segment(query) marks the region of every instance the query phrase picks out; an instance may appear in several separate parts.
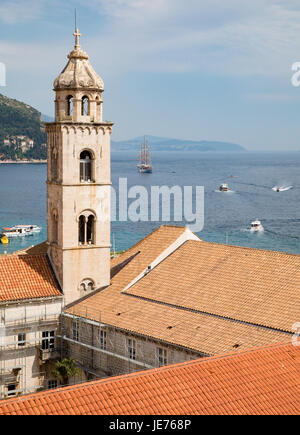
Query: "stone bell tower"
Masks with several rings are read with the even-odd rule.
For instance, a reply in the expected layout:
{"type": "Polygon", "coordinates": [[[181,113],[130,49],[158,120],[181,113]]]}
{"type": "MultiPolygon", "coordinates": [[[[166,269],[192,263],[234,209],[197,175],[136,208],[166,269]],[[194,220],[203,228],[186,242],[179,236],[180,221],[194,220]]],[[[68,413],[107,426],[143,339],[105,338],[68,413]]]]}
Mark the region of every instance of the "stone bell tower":
{"type": "Polygon", "coordinates": [[[77,28],[75,32],[75,47],[68,56],[69,62],[53,84],[56,95],[55,106],[55,122],[46,124],[48,156],[47,188],[48,256],[64,294],[66,304],[110,283],[110,139],[113,123],[102,121],[102,112],[104,84],[90,64],[88,55],[82,50],[79,44],[80,33],[77,28]]]}

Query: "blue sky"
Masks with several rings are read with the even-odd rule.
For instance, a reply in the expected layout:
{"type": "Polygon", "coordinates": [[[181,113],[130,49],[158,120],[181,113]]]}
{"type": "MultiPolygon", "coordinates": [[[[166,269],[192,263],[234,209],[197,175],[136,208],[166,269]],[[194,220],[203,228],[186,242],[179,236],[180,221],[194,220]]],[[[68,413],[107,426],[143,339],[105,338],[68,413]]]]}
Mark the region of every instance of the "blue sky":
{"type": "Polygon", "coordinates": [[[73,47],[74,8],[77,8],[78,26],[82,34],[81,45],[88,52],[92,65],[105,82],[104,105],[104,118],[116,122],[112,139],[121,140],[145,134],[186,139],[231,141],[240,144],[251,150],[300,150],[300,89],[291,85],[292,64],[300,60],[300,5],[298,0],[92,0],[62,1],[58,0],[0,0],[0,61],[7,65],[7,87],[0,87],[0,93],[25,102],[52,116],[54,103],[53,82],[67,62],[66,57],[73,47]]]}

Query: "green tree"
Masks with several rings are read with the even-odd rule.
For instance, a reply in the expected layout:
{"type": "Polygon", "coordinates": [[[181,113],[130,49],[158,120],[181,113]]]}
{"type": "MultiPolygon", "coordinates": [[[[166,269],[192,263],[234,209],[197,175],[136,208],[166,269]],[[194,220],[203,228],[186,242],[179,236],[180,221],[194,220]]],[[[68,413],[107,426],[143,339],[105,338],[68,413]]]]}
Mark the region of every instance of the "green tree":
{"type": "Polygon", "coordinates": [[[69,378],[77,375],[80,374],[80,370],[77,366],[76,368],[75,360],[73,359],[69,359],[65,358],[60,361],[56,361],[55,367],[52,373],[63,385],[68,385],[69,383],[69,378]]]}

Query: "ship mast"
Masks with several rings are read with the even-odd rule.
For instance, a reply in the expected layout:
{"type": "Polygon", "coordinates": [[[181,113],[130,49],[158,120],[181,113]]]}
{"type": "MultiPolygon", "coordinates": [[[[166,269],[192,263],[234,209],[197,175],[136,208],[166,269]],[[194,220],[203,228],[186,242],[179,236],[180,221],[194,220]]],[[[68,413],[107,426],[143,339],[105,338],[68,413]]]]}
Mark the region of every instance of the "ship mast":
{"type": "Polygon", "coordinates": [[[151,157],[148,143],[147,142],[145,135],[144,137],[144,141],[141,143],[139,157],[139,162],[138,167],[141,173],[142,172],[152,172],[152,168],[151,157]]]}
{"type": "Polygon", "coordinates": [[[140,164],[149,165],[151,165],[151,158],[149,150],[149,147],[145,137],[144,136],[144,141],[141,145],[140,158],[140,164]]]}

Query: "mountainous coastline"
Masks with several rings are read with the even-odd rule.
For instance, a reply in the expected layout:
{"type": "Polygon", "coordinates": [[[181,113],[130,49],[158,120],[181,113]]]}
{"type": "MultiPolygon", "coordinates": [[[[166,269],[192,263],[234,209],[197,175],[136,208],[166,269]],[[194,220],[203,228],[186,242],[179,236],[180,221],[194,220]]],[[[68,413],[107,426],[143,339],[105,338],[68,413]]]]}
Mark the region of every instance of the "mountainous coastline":
{"type": "MultiPolygon", "coordinates": [[[[42,114],[34,108],[22,102],[12,99],[0,94],[0,160],[22,161],[31,160],[46,160],[46,136],[44,122],[48,122],[53,121],[53,118],[42,114]]],[[[208,152],[212,151],[219,152],[235,152],[246,151],[243,147],[234,143],[213,141],[197,141],[158,137],[150,135],[146,137],[152,151],[195,151],[208,152]]],[[[112,151],[133,151],[138,152],[140,145],[144,138],[138,137],[133,139],[121,141],[112,141],[111,146],[112,151]]]]}
{"type": "MultiPolygon", "coordinates": [[[[208,152],[212,151],[217,152],[241,152],[246,150],[241,146],[233,143],[214,141],[206,141],[204,140],[200,141],[184,140],[151,136],[145,136],[151,148],[151,151],[157,152],[158,151],[195,151],[208,152]]],[[[138,151],[141,143],[144,139],[144,137],[138,137],[133,139],[125,141],[111,141],[111,147],[112,151],[138,151]]]]}
{"type": "Polygon", "coordinates": [[[19,101],[12,99],[0,94],[0,160],[21,160],[26,159],[30,160],[35,159],[46,159],[46,138],[45,127],[42,122],[41,113],[32,107],[19,101]]]}

